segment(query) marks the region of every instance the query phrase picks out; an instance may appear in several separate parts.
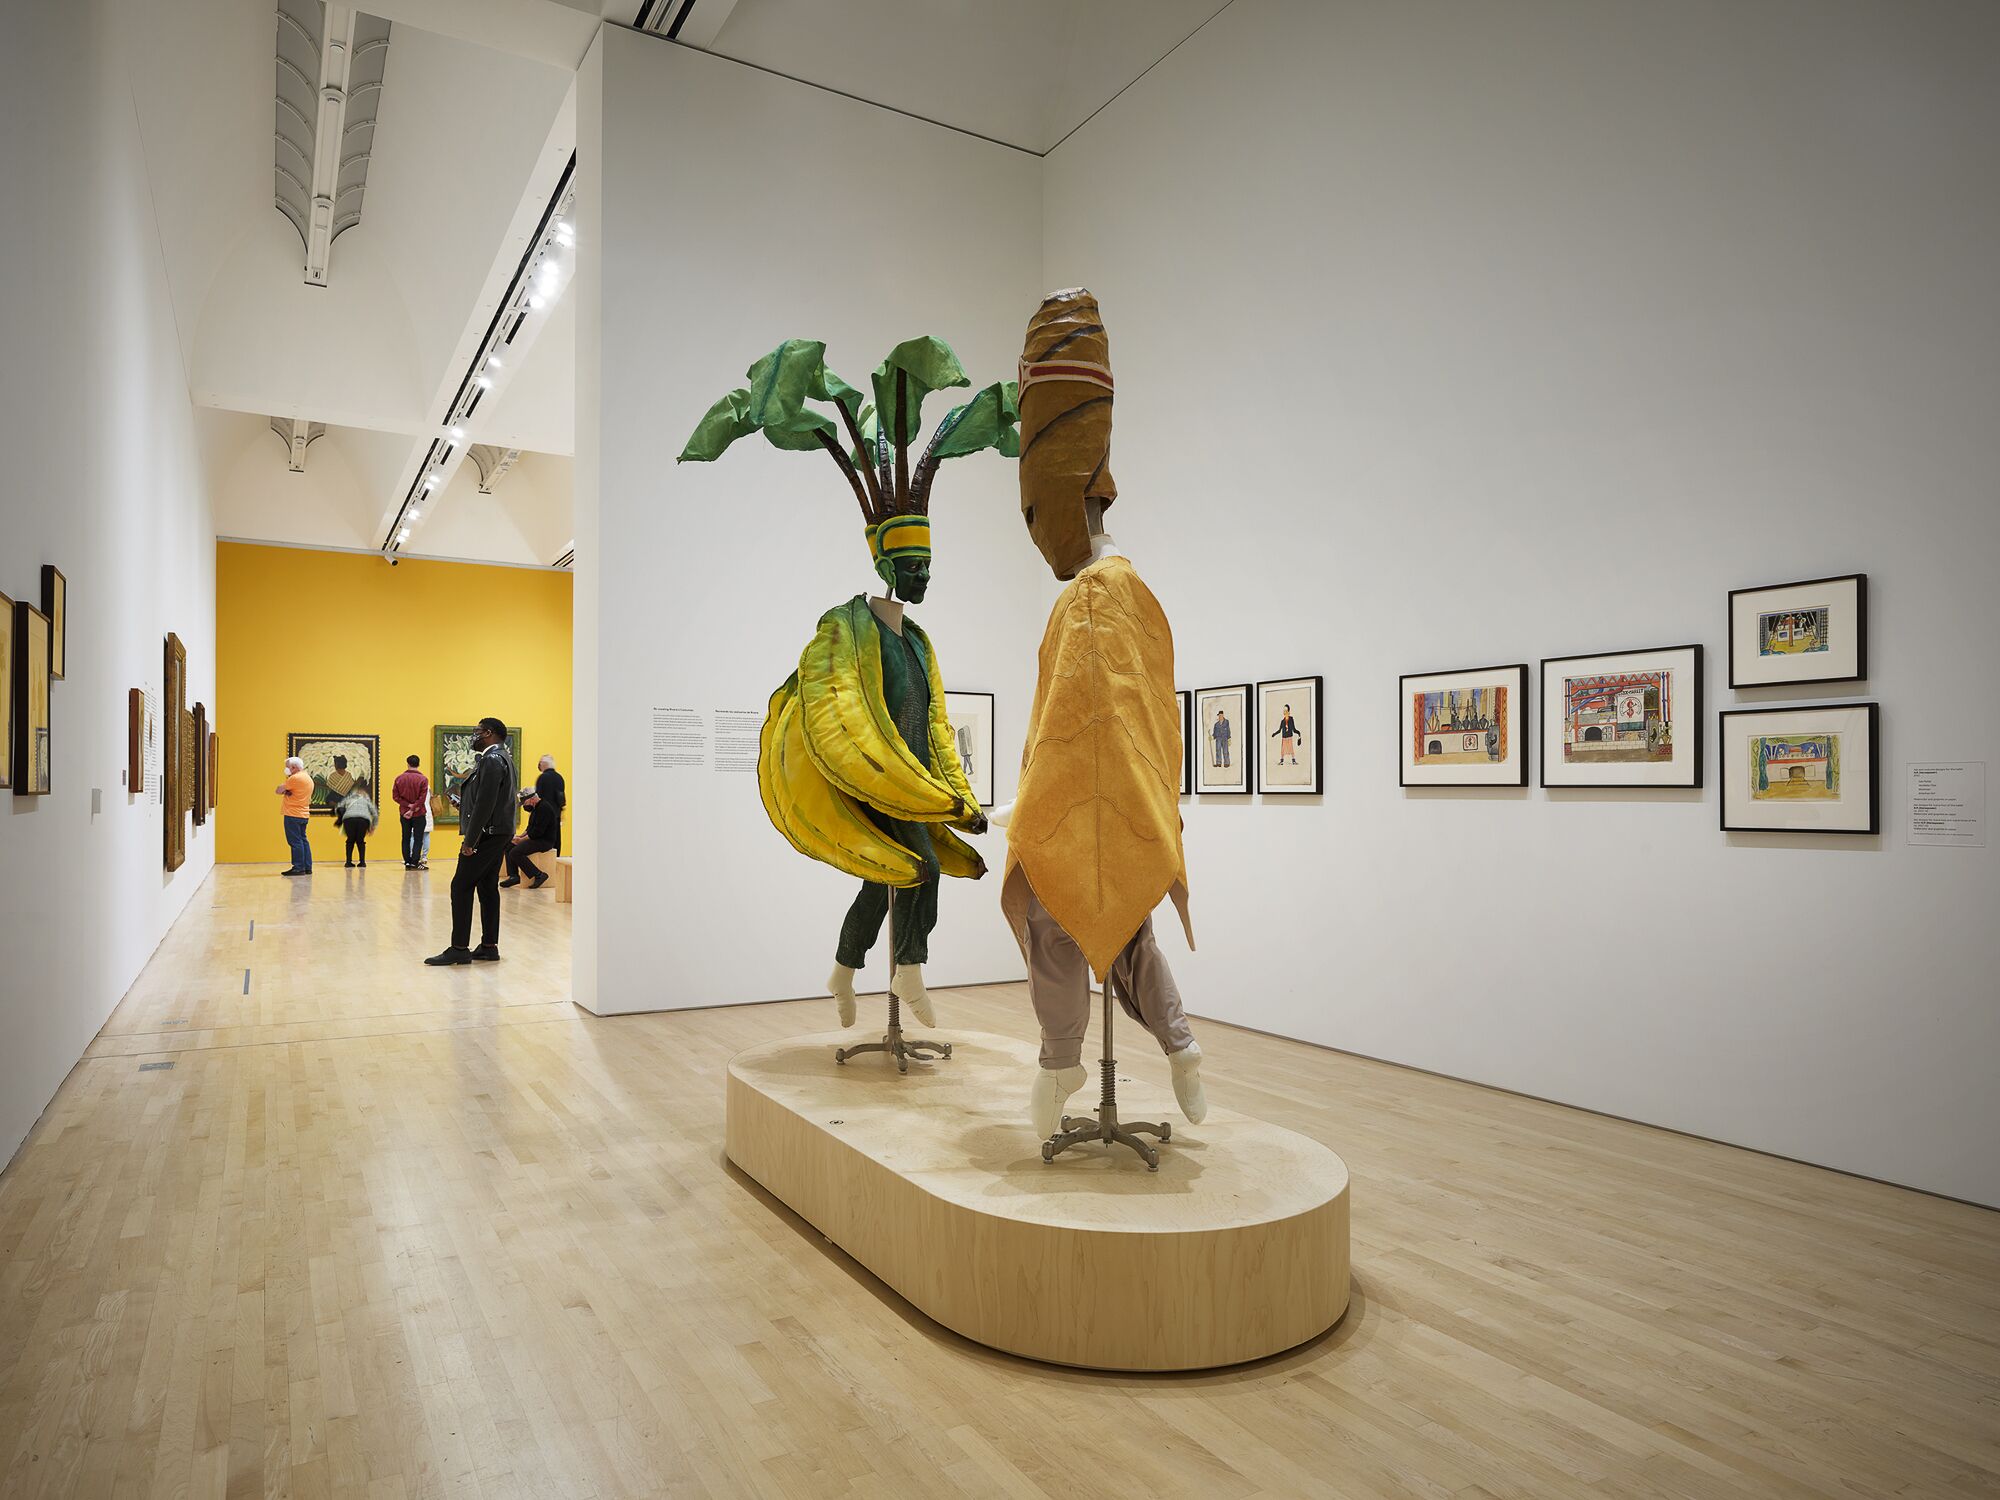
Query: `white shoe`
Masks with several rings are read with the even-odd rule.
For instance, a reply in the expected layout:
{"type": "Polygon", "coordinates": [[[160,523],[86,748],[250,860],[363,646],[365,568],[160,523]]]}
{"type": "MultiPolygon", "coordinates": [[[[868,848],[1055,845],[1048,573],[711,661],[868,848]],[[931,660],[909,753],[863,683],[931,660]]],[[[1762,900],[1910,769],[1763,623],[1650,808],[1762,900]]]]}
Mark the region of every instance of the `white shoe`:
{"type": "Polygon", "coordinates": [[[921,965],[899,965],[891,985],[892,991],[903,1004],[909,1006],[921,1026],[934,1027],[937,1023],[933,1003],[924,983],[921,965]]]}
{"type": "Polygon", "coordinates": [[[1068,1098],[1085,1083],[1087,1072],[1081,1065],[1058,1069],[1039,1069],[1031,1094],[1030,1103],[1031,1122],[1037,1138],[1045,1140],[1055,1135],[1061,1128],[1064,1106],[1068,1098]]]}
{"type": "Polygon", "coordinates": [[[1207,1107],[1203,1087],[1199,1072],[1202,1054],[1198,1044],[1192,1043],[1186,1048],[1169,1056],[1175,1095],[1182,1113],[1190,1124],[1200,1124],[1206,1115],[1207,1107]]]}
{"type": "Polygon", "coordinates": [[[857,1009],[857,999],[854,982],[857,971],[843,964],[836,964],[828,981],[828,987],[836,1002],[841,1027],[851,1027],[856,1023],[857,1009]]]}

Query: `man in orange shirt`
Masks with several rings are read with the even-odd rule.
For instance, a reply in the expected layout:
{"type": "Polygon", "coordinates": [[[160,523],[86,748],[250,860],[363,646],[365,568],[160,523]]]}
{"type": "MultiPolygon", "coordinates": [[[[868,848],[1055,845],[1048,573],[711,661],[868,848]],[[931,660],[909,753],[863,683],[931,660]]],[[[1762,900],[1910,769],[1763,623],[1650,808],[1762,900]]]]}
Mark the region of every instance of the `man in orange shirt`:
{"type": "Polygon", "coordinates": [[[282,799],[283,820],[286,838],[292,852],[292,867],[280,873],[286,876],[311,874],[312,858],[307,832],[313,781],[305,772],[302,760],[292,756],[285,761],[285,779],[274,789],[282,799]]]}

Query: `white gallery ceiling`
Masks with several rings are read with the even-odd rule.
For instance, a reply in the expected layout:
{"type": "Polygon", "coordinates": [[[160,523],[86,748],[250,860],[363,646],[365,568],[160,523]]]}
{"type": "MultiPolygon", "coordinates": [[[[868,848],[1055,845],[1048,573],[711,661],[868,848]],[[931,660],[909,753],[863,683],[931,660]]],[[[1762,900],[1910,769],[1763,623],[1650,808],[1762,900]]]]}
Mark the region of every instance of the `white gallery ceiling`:
{"type": "Polygon", "coordinates": [[[202,435],[218,477],[217,528],[228,536],[311,545],[377,548],[407,526],[406,553],[549,565],[568,551],[576,331],[557,206],[576,143],[574,71],[602,23],[626,26],[1042,154],[1221,10],[1229,0],[533,0],[366,0],[365,10],[311,0],[171,0],[141,12],[149,68],[134,90],[191,397],[213,413],[202,435]]]}

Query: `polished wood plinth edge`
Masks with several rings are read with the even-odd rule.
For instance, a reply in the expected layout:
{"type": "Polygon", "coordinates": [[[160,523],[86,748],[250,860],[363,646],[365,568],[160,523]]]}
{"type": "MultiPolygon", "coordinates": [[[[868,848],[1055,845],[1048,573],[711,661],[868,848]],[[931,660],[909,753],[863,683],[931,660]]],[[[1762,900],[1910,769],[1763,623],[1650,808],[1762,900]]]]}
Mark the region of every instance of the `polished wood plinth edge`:
{"type": "MultiPolygon", "coordinates": [[[[803,1036],[746,1050],[730,1060],[727,1084],[727,1154],[734,1163],[923,1312],[970,1339],[1012,1353],[1061,1364],[1106,1370],[1159,1371],[1211,1368],[1272,1355],[1311,1339],[1339,1321],[1349,1297],[1349,1179],[1341,1158],[1308,1137],[1218,1108],[1198,1127],[1182,1121],[1167,1091],[1120,1077],[1120,1113],[1127,1120],[1167,1120],[1173,1125],[1156,1174],[1124,1149],[1087,1145],[1046,1164],[1024,1116],[1037,1056],[1029,1044],[989,1033],[939,1032],[954,1044],[954,1057],[899,1073],[878,1054],[836,1065],[832,1049],[870,1037],[859,1029],[803,1036]]],[[[1095,1103],[1094,1081],[1070,1101],[1073,1112],[1095,1103]]]]}

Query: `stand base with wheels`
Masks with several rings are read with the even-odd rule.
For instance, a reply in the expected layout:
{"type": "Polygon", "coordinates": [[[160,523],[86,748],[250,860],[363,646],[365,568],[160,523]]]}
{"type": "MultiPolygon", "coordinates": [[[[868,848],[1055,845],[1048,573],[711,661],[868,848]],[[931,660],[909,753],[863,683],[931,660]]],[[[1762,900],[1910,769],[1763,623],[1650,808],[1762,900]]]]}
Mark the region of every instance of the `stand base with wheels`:
{"type": "Polygon", "coordinates": [[[1104,987],[1103,1052],[1100,1063],[1101,1075],[1100,1101],[1097,1116],[1063,1116],[1061,1130],[1044,1142],[1041,1151],[1044,1162],[1052,1162],[1057,1155],[1076,1145],[1092,1141],[1128,1146],[1143,1159],[1151,1171],[1158,1171],[1159,1157],[1156,1148],[1141,1138],[1142,1133],[1157,1137],[1163,1143],[1170,1139],[1170,1123],[1133,1122],[1121,1125],[1116,1102],[1116,1063],[1113,1051],[1113,992],[1116,981],[1107,975],[1104,987]]]}
{"type": "Polygon", "coordinates": [[[890,888],[887,921],[891,957],[888,1028],[879,1042],[864,1043],[835,1049],[835,1063],[844,1064],[852,1057],[873,1052],[887,1053],[895,1059],[899,1073],[907,1073],[910,1059],[926,1062],[951,1058],[952,1044],[929,1039],[905,1039],[900,1022],[900,1000],[894,989],[897,967],[895,956],[895,925],[896,889],[890,888]]]}

